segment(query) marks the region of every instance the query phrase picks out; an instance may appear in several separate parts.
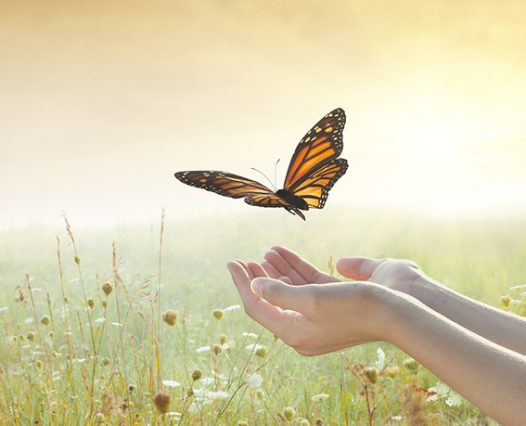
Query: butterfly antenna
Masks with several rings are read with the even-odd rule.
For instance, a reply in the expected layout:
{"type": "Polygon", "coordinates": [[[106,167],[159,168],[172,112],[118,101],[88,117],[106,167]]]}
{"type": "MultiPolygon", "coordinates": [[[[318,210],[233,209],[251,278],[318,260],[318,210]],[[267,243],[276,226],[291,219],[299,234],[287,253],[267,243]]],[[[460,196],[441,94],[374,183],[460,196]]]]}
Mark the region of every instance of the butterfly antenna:
{"type": "Polygon", "coordinates": [[[273,187],[274,191],[277,191],[276,187],[274,185],[271,181],[264,173],[259,170],[255,168],[251,167],[251,169],[256,171],[262,175],[270,184],[273,187]]]}
{"type": "Polygon", "coordinates": [[[278,158],[275,164],[274,175],[274,180],[275,184],[274,188],[278,187],[277,186],[277,168],[278,164],[280,161],[280,159],[278,158]]]}

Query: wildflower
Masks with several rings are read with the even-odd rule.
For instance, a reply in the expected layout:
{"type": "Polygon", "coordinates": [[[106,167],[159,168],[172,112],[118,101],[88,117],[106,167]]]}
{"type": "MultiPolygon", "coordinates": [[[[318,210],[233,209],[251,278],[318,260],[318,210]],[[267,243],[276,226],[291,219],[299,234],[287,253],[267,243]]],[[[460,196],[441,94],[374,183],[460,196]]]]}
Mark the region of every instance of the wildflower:
{"type": "Polygon", "coordinates": [[[223,345],[226,343],[227,337],[225,334],[221,334],[219,337],[219,342],[222,346],[223,345]]]}
{"type": "Polygon", "coordinates": [[[159,412],[164,414],[164,413],[168,412],[170,405],[171,402],[169,393],[163,390],[161,390],[156,393],[153,398],[153,401],[156,408],[159,412]]]}
{"type": "Polygon", "coordinates": [[[301,426],[310,426],[310,422],[307,419],[303,418],[299,421],[298,425],[301,426]]]}
{"type": "Polygon", "coordinates": [[[48,315],[44,315],[40,320],[40,322],[44,325],[48,325],[50,322],[50,317],[48,315]]]}
{"type": "Polygon", "coordinates": [[[223,317],[223,311],[220,309],[214,309],[213,314],[214,318],[218,319],[216,320],[221,320],[223,317]]]}
{"type": "Polygon", "coordinates": [[[291,422],[294,418],[296,414],[295,409],[292,407],[288,406],[284,408],[283,415],[287,421],[291,422]]]}
{"type": "Polygon", "coordinates": [[[462,403],[462,397],[458,394],[455,392],[451,391],[451,393],[449,397],[445,400],[446,405],[450,406],[451,407],[457,407],[461,405],[462,403]]]}
{"type": "Polygon", "coordinates": [[[33,332],[29,331],[26,335],[27,340],[32,341],[35,339],[35,334],[33,332]]]}
{"type": "Polygon", "coordinates": [[[53,331],[49,331],[48,335],[50,339],[53,339],[55,335],[53,331]]]}
{"type": "Polygon", "coordinates": [[[113,289],[113,288],[111,284],[112,283],[106,282],[101,286],[102,290],[106,296],[108,296],[112,293],[113,289]]]}
{"type": "Polygon", "coordinates": [[[136,386],[131,384],[128,386],[128,391],[131,392],[133,392],[136,388],[136,386]]]}
{"type": "Polygon", "coordinates": [[[377,351],[377,359],[375,365],[378,370],[383,370],[385,366],[385,352],[381,349],[383,348],[378,347],[376,353],[377,351]]]}
{"type": "Polygon", "coordinates": [[[243,337],[258,338],[258,335],[254,333],[244,332],[242,334],[243,337]]]}
{"type": "Polygon", "coordinates": [[[407,369],[414,372],[418,369],[418,365],[417,361],[411,358],[407,358],[403,363],[403,366],[407,369]]]}
{"type": "Polygon", "coordinates": [[[222,310],[224,312],[229,312],[240,309],[240,305],[231,305],[227,307],[222,310]]]}
{"type": "Polygon", "coordinates": [[[106,420],[104,414],[102,413],[97,413],[95,417],[96,424],[97,423],[105,423],[106,420]]]}
{"type": "Polygon", "coordinates": [[[107,300],[102,300],[101,305],[102,303],[103,308],[106,309],[108,305],[107,300]]]}
{"type": "Polygon", "coordinates": [[[64,304],[68,304],[69,302],[69,298],[66,296],[64,296],[63,300],[64,304]]]}
{"type": "Polygon", "coordinates": [[[87,300],[87,304],[90,309],[93,309],[95,305],[95,301],[91,298],[87,300]]]}
{"type": "Polygon", "coordinates": [[[200,353],[207,352],[211,350],[211,347],[207,345],[208,346],[203,346],[196,349],[195,352],[200,353]]]}
{"type": "Polygon", "coordinates": [[[172,418],[180,419],[182,416],[182,414],[178,412],[168,412],[164,414],[166,415],[164,416],[169,417],[174,417],[172,418]]]}
{"type": "Polygon", "coordinates": [[[259,400],[263,400],[264,398],[264,393],[261,389],[257,389],[256,392],[256,396],[259,400]]]}
{"type": "Polygon", "coordinates": [[[256,389],[260,388],[263,382],[263,379],[261,375],[257,373],[253,373],[248,377],[247,382],[250,387],[254,389],[256,389]]]}
{"type": "Polygon", "coordinates": [[[192,372],[192,376],[191,376],[193,381],[197,381],[198,380],[202,377],[202,373],[201,370],[197,369],[192,372]]]}
{"type": "Polygon", "coordinates": [[[501,304],[504,308],[508,308],[510,304],[511,300],[511,297],[509,295],[505,295],[500,298],[500,302],[501,304]]]}
{"type": "Polygon", "coordinates": [[[312,396],[311,399],[312,402],[315,403],[327,400],[329,398],[329,394],[324,393],[320,393],[312,396]]]}
{"type": "Polygon", "coordinates": [[[193,388],[189,387],[191,388],[188,388],[187,393],[186,391],[187,397],[192,397],[194,394],[193,388]]]}
{"type": "Polygon", "coordinates": [[[254,344],[250,344],[246,346],[246,349],[250,351],[256,350],[265,346],[260,344],[254,343],[254,344]]]}
{"type": "Polygon", "coordinates": [[[94,320],[95,325],[96,324],[102,324],[104,323],[106,319],[103,317],[101,317],[94,320]]]}
{"type": "Polygon", "coordinates": [[[371,384],[375,384],[377,382],[378,378],[378,370],[375,368],[371,367],[367,367],[364,371],[364,373],[367,378],[370,382],[371,384]]]}
{"type": "Polygon", "coordinates": [[[75,262],[78,266],[80,263],[80,258],[79,256],[75,256],[74,259],[75,262]]]}
{"type": "Polygon", "coordinates": [[[206,391],[205,395],[208,399],[213,400],[217,400],[226,399],[229,397],[229,393],[225,391],[206,391]]]}
{"type": "Polygon", "coordinates": [[[102,359],[102,364],[103,366],[107,366],[110,365],[111,362],[109,358],[106,357],[102,359]]]}
{"type": "Polygon", "coordinates": [[[122,324],[118,322],[112,322],[111,325],[114,326],[118,327],[122,327],[122,324]]]}
{"type": "Polygon", "coordinates": [[[24,321],[25,324],[30,324],[34,322],[34,319],[31,317],[27,317],[24,321]]]}
{"type": "Polygon", "coordinates": [[[162,318],[164,322],[171,326],[174,326],[176,323],[177,318],[177,314],[175,310],[170,309],[168,310],[162,314],[162,318]]]}
{"type": "Polygon", "coordinates": [[[169,387],[179,387],[180,385],[180,383],[174,380],[163,380],[162,383],[164,386],[169,387]]]}
{"type": "Polygon", "coordinates": [[[43,366],[43,362],[40,360],[36,360],[35,363],[35,367],[39,369],[41,369],[43,366]]]}

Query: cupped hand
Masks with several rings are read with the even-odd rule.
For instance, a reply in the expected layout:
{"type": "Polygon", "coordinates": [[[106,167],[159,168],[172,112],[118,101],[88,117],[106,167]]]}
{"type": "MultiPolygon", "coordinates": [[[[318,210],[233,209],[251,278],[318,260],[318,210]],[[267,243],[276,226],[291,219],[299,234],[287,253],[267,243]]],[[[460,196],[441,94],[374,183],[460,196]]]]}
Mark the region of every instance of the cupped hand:
{"type": "MultiPolygon", "coordinates": [[[[294,279],[299,280],[299,276],[286,277],[282,280],[270,278],[263,267],[256,263],[246,264],[240,260],[227,265],[242,300],[246,312],[250,317],[275,334],[287,344],[303,355],[319,355],[362,343],[377,340],[385,340],[385,332],[389,323],[387,319],[388,311],[385,303],[394,293],[376,284],[356,282],[351,285],[335,282],[331,283],[317,284],[291,285],[294,279]]],[[[301,266],[300,271],[306,269],[301,266]]]]}
{"type": "MultiPolygon", "coordinates": [[[[367,281],[382,285],[391,289],[412,295],[414,286],[422,279],[429,279],[417,265],[411,261],[394,259],[375,259],[364,257],[346,257],[338,260],[336,266],[337,271],[344,277],[360,281],[367,281]]],[[[281,246],[271,247],[264,256],[261,266],[269,276],[290,284],[297,285],[312,283],[320,284],[333,283],[340,281],[337,277],[324,273],[289,249],[281,246]]]]}

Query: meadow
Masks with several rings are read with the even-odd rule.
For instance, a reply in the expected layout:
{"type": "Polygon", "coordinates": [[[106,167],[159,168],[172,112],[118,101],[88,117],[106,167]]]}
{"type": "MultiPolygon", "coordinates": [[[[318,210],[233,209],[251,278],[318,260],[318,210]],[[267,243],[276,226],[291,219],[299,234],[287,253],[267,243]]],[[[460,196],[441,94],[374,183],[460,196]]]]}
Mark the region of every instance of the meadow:
{"type": "Polygon", "coordinates": [[[384,208],[361,210],[336,208],[310,214],[305,223],[283,212],[252,210],[240,215],[210,215],[203,219],[184,219],[171,212],[145,225],[126,224],[98,229],[75,228],[75,218],[69,218],[72,226],[38,227],[0,231],[0,424],[30,425],[101,424],[310,425],[496,425],[399,349],[383,343],[373,343],[320,357],[302,357],[251,320],[244,313],[224,263],[232,259],[259,260],[268,248],[277,244],[288,246],[322,269],[331,270],[333,260],[346,254],[413,259],[432,277],[478,300],[524,313],[525,296],[512,287],[526,283],[526,220],[523,215],[476,219],[430,218],[384,208]]]}

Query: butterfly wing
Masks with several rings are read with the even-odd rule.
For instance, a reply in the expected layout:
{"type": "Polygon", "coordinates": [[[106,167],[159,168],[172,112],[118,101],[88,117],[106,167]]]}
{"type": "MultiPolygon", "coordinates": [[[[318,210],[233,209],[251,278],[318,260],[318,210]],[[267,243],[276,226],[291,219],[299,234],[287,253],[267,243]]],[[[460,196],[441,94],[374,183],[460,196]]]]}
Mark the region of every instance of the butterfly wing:
{"type": "Polygon", "coordinates": [[[273,194],[273,191],[258,182],[234,174],[217,171],[184,171],[175,173],[175,177],[182,182],[188,185],[204,189],[218,194],[224,196],[232,198],[241,198],[256,194],[265,195],[273,194]]]}
{"type": "Polygon", "coordinates": [[[343,147],[343,138],[342,134],[346,119],[343,109],[339,108],[332,111],[325,116],[307,132],[298,145],[291,159],[287,172],[284,185],[284,189],[290,189],[293,185],[297,187],[302,181],[308,179],[311,174],[316,170],[331,162],[341,154],[343,147]]]}
{"type": "Polygon", "coordinates": [[[348,167],[347,160],[339,158],[319,168],[300,181],[297,181],[289,190],[296,196],[303,198],[310,207],[320,209],[324,207],[330,190],[342,175],[344,175],[348,167]]]}

